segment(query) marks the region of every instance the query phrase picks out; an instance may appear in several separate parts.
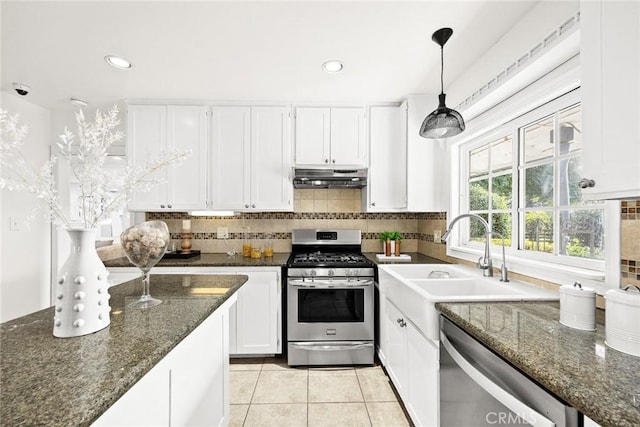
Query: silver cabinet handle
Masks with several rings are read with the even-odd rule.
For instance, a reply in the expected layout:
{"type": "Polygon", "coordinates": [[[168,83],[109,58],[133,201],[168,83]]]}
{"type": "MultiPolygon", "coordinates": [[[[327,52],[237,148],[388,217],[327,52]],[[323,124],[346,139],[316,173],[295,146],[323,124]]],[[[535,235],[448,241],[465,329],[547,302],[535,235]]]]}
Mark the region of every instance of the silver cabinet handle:
{"type": "Polygon", "coordinates": [[[579,184],[580,188],[584,189],[589,188],[593,188],[595,185],[595,181],[592,179],[586,178],[582,178],[579,182],[579,184]]]}
{"type": "Polygon", "coordinates": [[[249,204],[245,204],[245,208],[249,208],[249,204]]]}
{"type": "Polygon", "coordinates": [[[375,204],[377,203],[373,202],[372,201],[371,206],[375,207],[377,205],[375,204]]]}
{"type": "Polygon", "coordinates": [[[252,208],[256,208],[256,205],[254,204],[251,205],[252,208]]]}
{"type": "Polygon", "coordinates": [[[172,205],[170,204],[169,203],[167,207],[169,208],[172,208],[172,205]]]}
{"type": "Polygon", "coordinates": [[[336,163],[335,159],[333,159],[332,162],[334,165],[336,163]]]}
{"type": "Polygon", "coordinates": [[[165,205],[163,204],[160,205],[161,208],[165,208],[165,205]]]}
{"type": "Polygon", "coordinates": [[[324,162],[327,163],[329,162],[328,159],[325,159],[324,162]]]}

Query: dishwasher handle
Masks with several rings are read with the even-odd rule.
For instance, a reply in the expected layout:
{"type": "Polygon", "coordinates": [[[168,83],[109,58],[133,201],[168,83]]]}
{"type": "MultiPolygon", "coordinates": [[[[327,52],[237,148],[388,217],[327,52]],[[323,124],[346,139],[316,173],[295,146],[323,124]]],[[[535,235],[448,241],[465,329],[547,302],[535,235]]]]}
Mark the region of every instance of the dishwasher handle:
{"type": "Polygon", "coordinates": [[[536,427],[556,427],[555,423],[528,406],[506,391],[481,372],[474,367],[456,349],[443,332],[440,335],[440,343],[446,350],[458,366],[474,381],[487,392],[506,407],[515,413],[521,416],[524,414],[531,414],[524,421],[536,427]]]}

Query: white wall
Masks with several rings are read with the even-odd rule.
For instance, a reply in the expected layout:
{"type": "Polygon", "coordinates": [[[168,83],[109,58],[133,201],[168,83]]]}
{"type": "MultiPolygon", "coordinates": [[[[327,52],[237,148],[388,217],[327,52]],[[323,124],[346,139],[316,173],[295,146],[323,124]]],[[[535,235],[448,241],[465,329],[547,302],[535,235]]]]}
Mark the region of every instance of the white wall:
{"type": "Polygon", "coordinates": [[[446,88],[447,96],[447,106],[453,108],[475,92],[527,52],[573,15],[580,10],[579,0],[567,0],[565,1],[543,1],[538,4],[518,22],[491,48],[480,57],[472,66],[468,67],[468,71],[459,77],[446,88]]]}
{"type": "MultiPolygon", "coordinates": [[[[26,220],[38,203],[33,195],[23,192],[11,192],[1,189],[0,196],[0,319],[3,322],[50,306],[51,230],[50,223],[39,214],[27,225],[26,220]],[[11,231],[10,219],[18,221],[20,231],[11,231]]],[[[21,117],[21,123],[29,125],[29,131],[24,144],[28,149],[23,150],[30,163],[38,167],[49,158],[51,138],[51,116],[48,110],[28,102],[22,97],[3,91],[0,103],[3,109],[8,110],[11,115],[19,113],[21,117]]]]}

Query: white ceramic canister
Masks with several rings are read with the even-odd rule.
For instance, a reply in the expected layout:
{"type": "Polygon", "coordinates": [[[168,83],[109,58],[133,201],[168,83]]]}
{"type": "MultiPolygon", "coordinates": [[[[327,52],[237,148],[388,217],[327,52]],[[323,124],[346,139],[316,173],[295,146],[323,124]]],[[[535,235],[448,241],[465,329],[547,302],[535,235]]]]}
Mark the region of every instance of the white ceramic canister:
{"type": "Polygon", "coordinates": [[[605,297],[605,305],[606,309],[605,316],[605,342],[608,346],[617,350],[631,355],[640,357],[640,288],[630,285],[622,289],[613,289],[606,292],[605,297]]]}
{"type": "Polygon", "coordinates": [[[560,287],[560,323],[569,327],[582,330],[593,331],[596,329],[595,317],[596,307],[596,293],[593,289],[582,287],[581,283],[575,282],[574,285],[564,285],[560,287]]]}

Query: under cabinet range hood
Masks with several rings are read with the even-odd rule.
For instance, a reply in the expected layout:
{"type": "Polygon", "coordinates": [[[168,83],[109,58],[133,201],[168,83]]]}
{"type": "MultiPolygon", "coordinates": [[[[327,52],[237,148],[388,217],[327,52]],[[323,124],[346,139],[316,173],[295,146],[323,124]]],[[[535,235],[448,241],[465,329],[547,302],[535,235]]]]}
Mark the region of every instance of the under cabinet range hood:
{"type": "Polygon", "coordinates": [[[325,168],[294,168],[293,184],[295,188],[364,188],[367,184],[367,168],[343,168],[339,169],[325,168]]]}

